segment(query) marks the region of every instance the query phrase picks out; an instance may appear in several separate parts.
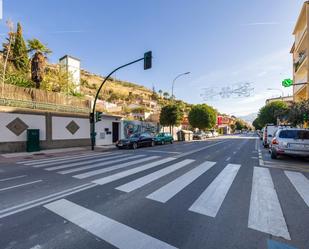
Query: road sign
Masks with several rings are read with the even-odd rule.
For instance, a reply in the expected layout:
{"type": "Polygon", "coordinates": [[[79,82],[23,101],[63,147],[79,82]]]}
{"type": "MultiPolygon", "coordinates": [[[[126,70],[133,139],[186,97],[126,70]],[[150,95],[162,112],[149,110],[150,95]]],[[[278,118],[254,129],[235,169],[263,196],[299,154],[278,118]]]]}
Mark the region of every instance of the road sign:
{"type": "Polygon", "coordinates": [[[289,79],[284,79],[282,82],[282,86],[287,87],[289,87],[293,85],[293,80],[289,79]]]}

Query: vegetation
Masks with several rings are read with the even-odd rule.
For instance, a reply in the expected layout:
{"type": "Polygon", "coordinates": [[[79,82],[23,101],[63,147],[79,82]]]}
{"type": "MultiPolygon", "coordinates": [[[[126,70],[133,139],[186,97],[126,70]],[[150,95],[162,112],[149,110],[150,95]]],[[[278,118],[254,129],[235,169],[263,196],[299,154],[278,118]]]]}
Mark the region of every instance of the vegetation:
{"type": "Polygon", "coordinates": [[[183,119],[184,113],[182,109],[177,105],[173,104],[172,104],[162,107],[160,115],[160,124],[163,126],[169,126],[171,130],[172,125],[173,126],[178,126],[181,122],[183,119]]]}
{"type": "Polygon", "coordinates": [[[200,104],[193,106],[190,112],[188,117],[190,125],[194,128],[197,128],[201,130],[213,128],[215,126],[216,122],[216,111],[212,107],[205,104],[200,104]]]}
{"type": "Polygon", "coordinates": [[[26,44],[23,38],[22,32],[22,28],[20,23],[18,23],[17,26],[17,30],[14,36],[14,39],[12,45],[12,55],[11,59],[16,69],[19,70],[26,72],[28,71],[29,63],[28,53],[26,44]]]}
{"type": "Polygon", "coordinates": [[[308,122],[309,120],[309,100],[303,100],[303,101],[296,103],[290,108],[288,115],[288,120],[291,124],[295,126],[304,124],[304,122],[308,122]]]}

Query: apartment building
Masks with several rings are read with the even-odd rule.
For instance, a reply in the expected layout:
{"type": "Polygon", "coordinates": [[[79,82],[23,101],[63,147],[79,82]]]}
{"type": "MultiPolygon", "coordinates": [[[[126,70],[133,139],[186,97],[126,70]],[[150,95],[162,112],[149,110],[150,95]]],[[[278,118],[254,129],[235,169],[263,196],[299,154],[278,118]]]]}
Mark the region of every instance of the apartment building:
{"type": "Polygon", "coordinates": [[[308,33],[309,23],[309,1],[305,1],[303,5],[299,16],[296,23],[293,33],[295,37],[295,41],[292,47],[291,52],[293,56],[293,80],[294,84],[299,84],[299,85],[293,85],[293,99],[297,102],[305,99],[305,100],[309,99],[309,68],[308,59],[309,37],[308,33]],[[300,84],[301,83],[306,83],[304,84],[300,84]]]}

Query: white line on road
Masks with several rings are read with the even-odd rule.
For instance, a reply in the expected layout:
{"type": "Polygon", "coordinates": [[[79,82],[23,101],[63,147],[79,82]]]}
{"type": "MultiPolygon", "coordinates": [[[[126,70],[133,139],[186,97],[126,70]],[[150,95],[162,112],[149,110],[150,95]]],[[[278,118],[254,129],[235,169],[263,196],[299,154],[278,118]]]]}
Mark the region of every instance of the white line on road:
{"type": "Polygon", "coordinates": [[[8,178],[0,179],[0,182],[2,182],[10,180],[22,178],[28,176],[26,175],[19,175],[21,176],[17,176],[8,178]]]}
{"type": "Polygon", "coordinates": [[[86,154],[70,156],[60,157],[58,159],[58,157],[46,159],[31,160],[27,161],[17,162],[19,164],[23,164],[29,166],[30,166],[38,164],[53,162],[63,161],[67,161],[77,159],[91,157],[91,158],[108,154],[111,154],[111,152],[105,152],[107,153],[97,154],[86,154]]]}
{"type": "Polygon", "coordinates": [[[299,194],[305,202],[309,208],[309,181],[303,174],[298,172],[284,171],[285,174],[288,178],[299,194]]]}
{"type": "Polygon", "coordinates": [[[139,172],[159,166],[163,164],[177,159],[172,157],[168,157],[154,162],[135,168],[131,169],[121,172],[105,177],[92,181],[94,183],[101,185],[103,185],[110,182],[135,174],[139,172]]]}
{"type": "Polygon", "coordinates": [[[160,153],[175,154],[181,154],[181,152],[168,151],[156,150],[141,149],[140,151],[153,152],[160,153]]]}
{"type": "Polygon", "coordinates": [[[240,164],[228,164],[200,196],[192,205],[189,209],[191,211],[205,215],[215,217],[221,206],[240,168],[240,164]]]}
{"type": "Polygon", "coordinates": [[[151,249],[176,249],[176,248],[166,243],[141,232],[93,211],[78,205],[65,199],[62,199],[55,202],[43,206],[52,212],[64,218],[85,230],[98,237],[102,239],[115,247],[121,249],[140,249],[144,248],[151,249]]]}
{"type": "Polygon", "coordinates": [[[229,161],[231,158],[232,157],[228,157],[228,159],[227,157],[225,161],[229,161]]]}
{"type": "Polygon", "coordinates": [[[3,191],[12,189],[28,185],[33,184],[44,181],[42,180],[36,180],[38,181],[34,181],[25,183],[12,186],[4,188],[1,188],[0,191],[1,192],[3,191]]]}
{"type": "Polygon", "coordinates": [[[88,165],[93,165],[93,163],[97,163],[97,165],[102,165],[102,166],[114,163],[125,161],[129,159],[144,157],[144,155],[137,155],[128,157],[127,155],[119,155],[117,156],[111,156],[94,160],[90,160],[76,163],[71,163],[63,165],[51,167],[49,168],[45,168],[45,170],[50,171],[51,171],[68,168],[85,165],[83,166],[87,167],[92,167],[88,165]]]}
{"type": "Polygon", "coordinates": [[[252,188],[249,213],[248,227],[252,229],[267,233],[276,236],[282,237],[289,240],[291,239],[287,227],[277,195],[274,186],[269,170],[265,168],[254,167],[253,176],[252,188]]]}
{"type": "MultiPolygon", "coordinates": [[[[52,166],[61,164],[68,163],[67,165],[71,164],[79,165],[85,164],[90,162],[94,162],[103,160],[107,158],[113,157],[117,157],[119,155],[117,154],[105,154],[107,155],[102,155],[89,158],[76,158],[68,160],[60,161],[62,162],[56,161],[34,165],[31,167],[39,168],[52,166]],[[82,161],[80,160],[83,159],[82,161]]],[[[56,167],[58,166],[54,166],[56,167]]]]}
{"type": "Polygon", "coordinates": [[[0,211],[0,219],[20,212],[42,205],[61,198],[86,190],[94,187],[98,185],[92,183],[89,183],[81,185],[62,191],[43,197],[27,202],[8,208],[1,210],[0,211]]]}
{"type": "Polygon", "coordinates": [[[148,199],[150,199],[164,203],[166,202],[195,180],[200,176],[207,171],[214,165],[215,165],[215,162],[206,161],[195,168],[191,170],[185,174],[177,178],[173,181],[167,184],[154,192],[147,196],[148,199]]]}
{"type": "Polygon", "coordinates": [[[162,177],[175,171],[186,166],[196,160],[188,159],[187,159],[180,162],[173,164],[172,165],[152,173],[137,179],[125,184],[118,187],[115,189],[126,192],[130,192],[139,188],[162,177]]]}
{"type": "MultiPolygon", "coordinates": [[[[111,166],[103,169],[100,169],[84,173],[77,175],[74,176],[75,178],[82,179],[92,176],[108,172],[126,167],[140,163],[152,160],[157,159],[160,157],[158,156],[150,156],[152,157],[148,157],[132,161],[116,165],[111,166]]],[[[64,174],[68,174],[74,172],[81,171],[87,169],[92,168],[95,166],[102,166],[100,165],[95,165],[91,166],[87,166],[78,168],[75,168],[70,170],[60,171],[56,173],[64,174]]]]}

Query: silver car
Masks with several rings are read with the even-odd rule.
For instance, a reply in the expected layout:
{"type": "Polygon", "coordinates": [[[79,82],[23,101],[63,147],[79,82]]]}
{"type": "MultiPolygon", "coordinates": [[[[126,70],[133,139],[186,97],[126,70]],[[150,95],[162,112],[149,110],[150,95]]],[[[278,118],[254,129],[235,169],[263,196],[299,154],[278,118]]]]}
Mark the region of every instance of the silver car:
{"type": "Polygon", "coordinates": [[[272,159],[276,159],[279,155],[289,155],[298,156],[309,157],[309,130],[307,129],[291,128],[283,128],[277,130],[271,142],[270,149],[271,157],[272,159]]]}

